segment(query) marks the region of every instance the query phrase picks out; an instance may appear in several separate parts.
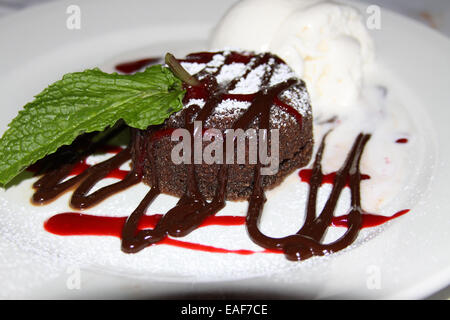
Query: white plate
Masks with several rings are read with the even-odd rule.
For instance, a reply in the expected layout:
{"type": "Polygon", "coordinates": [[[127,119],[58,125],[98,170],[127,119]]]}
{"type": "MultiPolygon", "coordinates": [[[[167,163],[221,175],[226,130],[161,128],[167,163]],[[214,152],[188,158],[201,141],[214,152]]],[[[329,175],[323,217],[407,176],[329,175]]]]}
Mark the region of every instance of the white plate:
{"type": "MultiPolygon", "coordinates": [[[[147,270],[139,266],[145,258],[151,260],[150,249],[143,256],[125,257],[117,264],[117,255],[96,255],[92,265],[77,264],[86,259],[83,252],[75,252],[80,246],[117,247],[117,239],[79,238],[68,240],[45,234],[41,228],[43,221],[64,205],[64,200],[49,207],[31,208],[28,202],[31,192],[25,185],[0,195],[4,217],[0,223],[2,235],[0,278],[3,285],[0,295],[8,297],[86,298],[204,296],[209,293],[216,297],[293,297],[422,298],[449,284],[450,278],[449,231],[450,221],[447,216],[450,204],[446,189],[450,176],[450,171],[446,166],[450,159],[450,153],[445,140],[449,135],[447,104],[450,100],[450,93],[447,87],[450,80],[449,41],[432,30],[400,16],[382,11],[382,30],[371,32],[376,40],[378,61],[404,86],[397,94],[412,95],[404,101],[412,101],[405,110],[418,128],[418,153],[409,158],[417,170],[411,171],[411,181],[406,185],[413,189],[386,207],[390,209],[409,207],[411,213],[381,228],[365,233],[356,246],[342,253],[297,264],[286,263],[282,260],[253,257],[248,261],[227,255],[180,253],[178,259],[170,258],[172,249],[166,247],[168,260],[158,268],[147,270]],[[198,267],[206,270],[203,278],[193,275],[194,263],[164,273],[164,268],[183,263],[183,259],[199,259],[198,267]],[[67,285],[80,265],[82,284],[81,290],[70,290],[67,285]],[[59,246],[65,241],[77,244],[66,252],[59,246]],[[206,266],[222,264],[228,267],[219,271],[206,266]],[[21,241],[14,243],[13,231],[21,241]]],[[[81,30],[66,29],[67,9],[74,1],[61,1],[34,8],[0,20],[0,41],[4,44],[0,53],[0,82],[3,115],[0,124],[3,130],[20,107],[49,83],[58,79],[65,73],[100,65],[106,66],[125,57],[134,58],[170,51],[178,55],[203,48],[213,26],[233,1],[167,1],[156,4],[145,1],[78,1],[82,15],[81,30]]],[[[128,198],[125,194],[109,204],[113,207],[128,198]]],[[[129,212],[138,199],[134,196],[123,212],[129,212]]],[[[142,187],[135,192],[145,192],[142,187]]]]}

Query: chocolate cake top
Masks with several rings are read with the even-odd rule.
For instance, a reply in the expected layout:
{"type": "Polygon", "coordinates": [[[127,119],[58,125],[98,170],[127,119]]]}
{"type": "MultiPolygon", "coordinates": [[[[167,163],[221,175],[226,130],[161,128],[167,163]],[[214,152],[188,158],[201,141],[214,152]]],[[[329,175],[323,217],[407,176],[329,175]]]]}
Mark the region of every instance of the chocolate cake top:
{"type": "MultiPolygon", "coordinates": [[[[250,107],[252,94],[256,94],[263,87],[271,87],[288,80],[296,77],[292,69],[279,58],[271,54],[257,54],[250,52],[221,51],[223,52],[204,52],[189,54],[186,59],[180,60],[182,66],[191,74],[201,81],[205,81],[207,77],[214,77],[220,87],[231,87],[226,96],[215,108],[213,113],[207,121],[206,126],[221,127],[220,123],[222,118],[237,118],[250,107]],[[269,74],[269,79],[264,78],[269,74]]],[[[285,90],[279,97],[281,101],[288,101],[290,106],[300,115],[307,118],[312,117],[310,98],[303,81],[299,80],[297,85],[285,90]]],[[[270,128],[279,128],[287,125],[295,119],[294,115],[279,107],[272,107],[270,111],[270,128]]],[[[185,101],[185,109],[195,104],[201,108],[206,104],[205,97],[188,91],[185,101]]]]}

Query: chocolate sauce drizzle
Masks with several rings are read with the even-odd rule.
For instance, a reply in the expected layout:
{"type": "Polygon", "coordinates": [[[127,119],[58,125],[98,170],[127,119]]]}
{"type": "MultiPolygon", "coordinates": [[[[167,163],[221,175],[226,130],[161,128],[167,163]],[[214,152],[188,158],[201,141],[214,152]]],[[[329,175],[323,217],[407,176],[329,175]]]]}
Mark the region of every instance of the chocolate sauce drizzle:
{"type": "Polygon", "coordinates": [[[360,159],[365,146],[371,135],[359,133],[345,162],[336,175],[330,195],[321,213],[316,218],[316,204],[318,191],[321,184],[323,175],[321,167],[321,162],[327,134],[323,139],[316,155],[311,179],[306,211],[306,218],[303,226],[296,234],[282,238],[274,238],[268,237],[261,233],[258,227],[259,220],[261,216],[264,203],[266,200],[261,186],[259,173],[255,172],[257,181],[250,199],[246,223],[248,232],[252,240],[259,245],[268,249],[281,248],[289,260],[303,260],[315,255],[324,255],[341,250],[350,245],[356,238],[361,227],[363,211],[361,207],[360,190],[361,174],[359,168],[360,159]],[[341,193],[348,181],[351,192],[351,207],[347,217],[347,231],[341,238],[329,244],[324,244],[320,242],[332,221],[334,212],[341,193]]]}
{"type": "Polygon", "coordinates": [[[73,193],[70,204],[73,208],[80,209],[84,209],[92,206],[102,201],[111,195],[123,190],[132,185],[136,184],[142,180],[142,168],[136,166],[128,173],[124,179],[100,189],[90,194],[89,193],[92,188],[112,170],[119,167],[127,161],[131,159],[131,148],[129,147],[107,160],[90,167],[78,175],[71,178],[67,179],[75,166],[87,155],[92,153],[114,136],[124,129],[123,125],[114,128],[103,137],[94,143],[92,139],[94,134],[83,135],[70,146],[65,147],[50,157],[50,159],[46,159],[45,164],[50,164],[50,168],[41,168],[45,173],[40,179],[33,184],[35,191],[32,198],[33,203],[38,204],[44,204],[55,199],[66,191],[77,186],[73,193]]]}
{"type": "MultiPolygon", "coordinates": [[[[151,166],[151,189],[126,221],[122,230],[122,251],[129,253],[135,253],[168,237],[183,237],[199,227],[207,218],[212,216],[224,207],[229,167],[225,164],[221,165],[218,176],[218,186],[212,201],[207,201],[199,190],[194,165],[185,165],[188,177],[185,192],[176,205],[160,218],[153,229],[138,230],[139,222],[151,204],[161,192],[155,166],[155,154],[153,143],[162,133],[153,129],[150,140],[144,141],[144,131],[131,128],[132,140],[131,146],[109,159],[89,168],[79,175],[66,180],[75,164],[85,155],[92,152],[105,140],[117,132],[113,132],[97,142],[88,142],[86,149],[77,150],[87,142],[81,138],[53,159],[53,167],[33,185],[36,190],[32,200],[37,203],[45,203],[57,197],[65,191],[76,187],[71,200],[71,207],[84,209],[96,204],[109,196],[141,181],[143,173],[142,166],[144,158],[148,159],[151,166]],[[92,188],[113,169],[118,168],[133,156],[137,158],[132,160],[133,168],[123,180],[89,193],[92,188]]],[[[322,255],[342,250],[354,241],[361,227],[362,214],[360,194],[361,175],[359,165],[362,153],[370,135],[361,134],[357,137],[349,154],[341,169],[337,172],[331,193],[322,211],[316,218],[316,202],[323,175],[321,167],[321,162],[327,134],[323,139],[316,155],[311,178],[304,225],[296,234],[282,238],[271,238],[261,232],[258,225],[266,199],[262,185],[261,166],[260,162],[255,166],[253,191],[248,200],[249,204],[246,220],[247,231],[253,241],[265,249],[282,251],[289,260],[303,260],[316,255],[322,255]],[[323,237],[332,220],[334,211],[342,190],[348,184],[351,190],[351,206],[347,220],[348,229],[340,239],[328,244],[321,243],[323,237]]],[[[246,63],[246,68],[243,74],[223,86],[218,85],[214,77],[221,72],[219,67],[213,74],[202,71],[196,75],[201,81],[201,87],[187,87],[187,97],[202,96],[206,102],[203,108],[192,106],[186,109],[184,122],[187,130],[194,134],[194,121],[205,121],[214,111],[217,106],[235,88],[239,81],[260,65],[266,64],[267,68],[262,78],[260,89],[257,93],[245,97],[246,101],[250,99],[251,105],[233,124],[233,129],[246,129],[255,119],[259,119],[259,129],[269,129],[270,109],[272,105],[277,105],[282,109],[292,114],[301,126],[301,115],[295,109],[280,102],[279,95],[301,81],[293,78],[270,87],[269,82],[278,61],[268,54],[252,56],[231,52],[226,57],[225,64],[236,62],[246,63]]],[[[189,55],[184,61],[206,63],[212,60],[214,53],[198,53],[189,55]]],[[[226,155],[226,144],[224,140],[223,147],[226,155]]]]}

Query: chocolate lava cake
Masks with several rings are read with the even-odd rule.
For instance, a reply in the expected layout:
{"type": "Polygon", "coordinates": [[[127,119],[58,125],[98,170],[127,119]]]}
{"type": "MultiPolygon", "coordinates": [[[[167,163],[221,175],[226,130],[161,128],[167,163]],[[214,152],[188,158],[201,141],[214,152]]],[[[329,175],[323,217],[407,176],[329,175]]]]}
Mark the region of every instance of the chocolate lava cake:
{"type": "MultiPolygon", "coordinates": [[[[270,100],[269,115],[263,113],[254,115],[242,129],[261,128],[260,119],[268,116],[268,129],[279,129],[279,168],[277,174],[261,176],[263,189],[269,189],[275,187],[289,174],[295,170],[308,164],[312,154],[313,146],[312,115],[309,97],[304,82],[296,77],[291,69],[278,57],[269,53],[258,54],[243,52],[224,51],[222,52],[204,52],[191,54],[182,60],[178,60],[182,67],[199,81],[199,85],[186,85],[186,94],[183,102],[184,108],[167,119],[162,125],[149,127],[146,131],[138,131],[134,136],[135,141],[132,156],[135,166],[138,161],[143,169],[143,180],[150,185],[158,182],[161,192],[181,197],[185,194],[189,180],[187,172],[189,164],[175,164],[171,159],[172,148],[180,142],[171,140],[171,133],[178,128],[188,128],[195,121],[201,119],[203,130],[211,128],[218,129],[223,133],[242,121],[250,107],[264,95],[270,100]],[[152,153],[146,152],[152,143],[152,153]],[[271,97],[270,92],[276,92],[271,97]]],[[[249,146],[246,142],[245,149],[245,164],[228,164],[225,198],[229,200],[246,200],[251,195],[254,184],[256,164],[250,164],[248,160],[249,146]]],[[[194,164],[196,183],[201,194],[207,199],[212,199],[217,191],[221,164],[206,164],[203,160],[203,164],[194,164]]],[[[203,142],[203,148],[211,143],[203,142]]]]}

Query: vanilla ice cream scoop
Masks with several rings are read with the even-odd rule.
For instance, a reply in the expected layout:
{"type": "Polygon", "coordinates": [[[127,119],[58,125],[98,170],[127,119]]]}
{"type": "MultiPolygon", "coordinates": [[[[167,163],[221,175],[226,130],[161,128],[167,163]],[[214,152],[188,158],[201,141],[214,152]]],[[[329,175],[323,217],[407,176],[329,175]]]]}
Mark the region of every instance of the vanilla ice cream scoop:
{"type": "Polygon", "coordinates": [[[309,0],[244,0],[231,8],[216,28],[211,39],[211,49],[218,49],[229,48],[256,51],[269,51],[278,55],[306,82],[315,111],[319,114],[325,114],[346,112],[345,106],[351,106],[359,96],[363,79],[364,68],[373,62],[374,50],[373,42],[364,24],[363,17],[355,8],[329,1],[309,0]]]}

